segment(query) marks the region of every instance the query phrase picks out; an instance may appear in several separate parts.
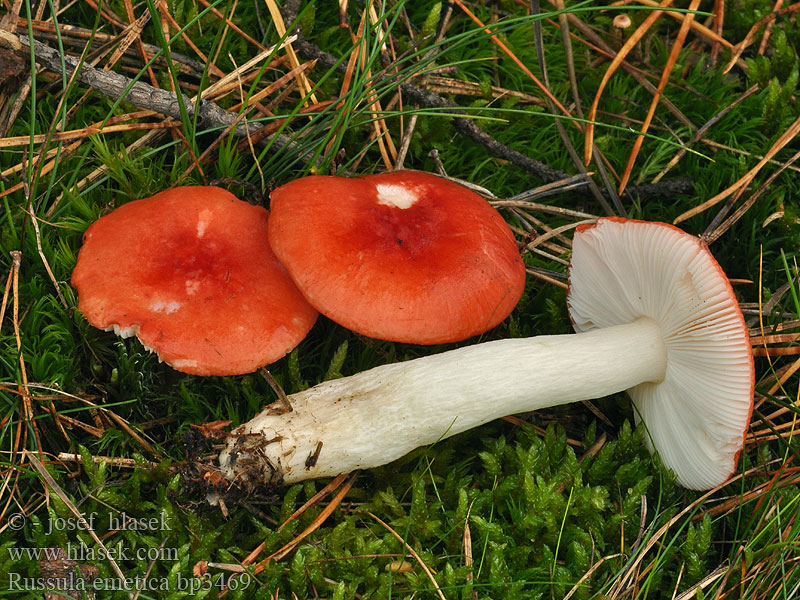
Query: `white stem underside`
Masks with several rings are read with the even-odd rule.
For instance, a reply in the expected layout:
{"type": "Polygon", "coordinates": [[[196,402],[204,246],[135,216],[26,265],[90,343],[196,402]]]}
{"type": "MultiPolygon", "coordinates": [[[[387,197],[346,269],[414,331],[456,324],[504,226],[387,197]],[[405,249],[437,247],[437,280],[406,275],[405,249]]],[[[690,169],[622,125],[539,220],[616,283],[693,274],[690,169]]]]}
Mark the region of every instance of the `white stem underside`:
{"type": "MultiPolygon", "coordinates": [[[[658,324],[647,318],[628,324],[577,334],[494,341],[401,363],[378,367],[350,377],[329,381],[289,397],[294,411],[278,415],[268,408],[234,431],[234,435],[261,433],[265,444],[257,450],[275,468],[285,483],[338,474],[386,464],[417,448],[507,415],[578,401],[606,396],[644,382],[661,382],[666,368],[666,352],[658,324]]],[[[223,470],[230,478],[241,476],[236,467],[239,457],[234,438],[219,459],[223,470]]]]}

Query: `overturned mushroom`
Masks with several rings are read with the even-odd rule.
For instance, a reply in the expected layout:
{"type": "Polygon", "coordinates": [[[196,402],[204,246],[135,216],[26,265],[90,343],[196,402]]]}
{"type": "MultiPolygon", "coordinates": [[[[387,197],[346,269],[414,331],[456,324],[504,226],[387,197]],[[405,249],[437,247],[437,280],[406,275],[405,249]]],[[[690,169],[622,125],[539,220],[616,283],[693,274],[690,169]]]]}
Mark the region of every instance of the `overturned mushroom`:
{"type": "Polygon", "coordinates": [[[227,375],[247,373],[282,357],[303,339],[316,320],[317,312],[306,302],[272,252],[267,241],[268,211],[239,200],[221,187],[191,186],[169,189],[149,198],[128,202],[89,226],[71,279],[79,295],[78,307],[91,324],[126,337],[133,335],[176,370],[199,375],[227,375]]]}
{"type": "Polygon", "coordinates": [[[627,391],[635,403],[637,417],[644,421],[652,445],[685,488],[707,489],[726,481],[734,471],[752,410],[754,371],[747,330],[729,282],[703,242],[669,225],[618,219],[602,219],[594,225],[577,230],[570,269],[569,311],[578,334],[492,341],[406,362],[378,367],[356,375],[324,383],[289,397],[293,410],[282,415],[269,408],[235,430],[220,458],[221,470],[231,479],[253,482],[292,482],[386,464],[419,446],[428,444],[505,415],[627,391]]]}

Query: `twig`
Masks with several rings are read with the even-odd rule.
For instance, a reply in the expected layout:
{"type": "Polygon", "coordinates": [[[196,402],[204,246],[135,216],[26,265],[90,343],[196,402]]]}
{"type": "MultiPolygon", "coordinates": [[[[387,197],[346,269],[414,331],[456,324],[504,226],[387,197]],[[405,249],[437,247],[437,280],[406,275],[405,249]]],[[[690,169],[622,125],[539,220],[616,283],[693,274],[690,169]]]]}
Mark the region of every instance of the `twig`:
{"type": "MultiPolygon", "coordinates": [[[[106,96],[114,98],[122,98],[138,107],[153,110],[161,114],[177,119],[181,118],[177,94],[172,92],[155,88],[140,81],[135,82],[124,76],[111,71],[101,71],[83,63],[77,76],[78,80],[106,96]]],[[[197,110],[197,125],[208,128],[224,128],[236,120],[237,116],[226,111],[211,101],[202,100],[195,102],[183,95],[183,102],[190,118],[194,117],[197,110]]],[[[61,55],[53,48],[34,40],[33,45],[37,60],[49,69],[60,73],[62,58],[67,75],[71,75],[76,69],[78,62],[74,57],[61,55]]],[[[304,157],[309,151],[300,151],[296,144],[285,134],[276,134],[266,138],[278,149],[290,149],[304,157]]],[[[236,127],[234,134],[241,137],[256,133],[265,126],[252,122],[246,127],[236,127]]],[[[20,41],[27,46],[31,42],[25,37],[19,36],[20,41]]]]}
{"type": "Polygon", "coordinates": [[[278,398],[278,402],[281,404],[283,413],[293,412],[293,407],[282,387],[266,367],[262,367],[258,369],[259,374],[265,379],[278,398]]]}
{"type": "MultiPolygon", "coordinates": [[[[136,468],[143,465],[133,459],[121,457],[95,456],[91,456],[91,460],[97,464],[104,464],[115,467],[122,468],[136,468]]],[[[83,463],[83,457],[76,453],[61,452],[57,455],[57,459],[62,462],[83,463]]],[[[143,464],[151,467],[157,466],[156,463],[148,461],[143,464]]]]}

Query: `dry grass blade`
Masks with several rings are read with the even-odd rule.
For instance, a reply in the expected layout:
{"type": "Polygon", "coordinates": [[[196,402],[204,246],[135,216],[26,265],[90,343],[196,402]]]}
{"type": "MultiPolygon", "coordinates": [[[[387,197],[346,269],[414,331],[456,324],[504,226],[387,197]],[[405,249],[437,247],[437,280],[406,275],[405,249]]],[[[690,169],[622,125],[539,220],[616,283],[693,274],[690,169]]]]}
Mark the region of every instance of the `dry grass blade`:
{"type": "Polygon", "coordinates": [[[367,511],[365,513],[387,530],[391,535],[401,543],[409,554],[411,554],[420,565],[423,570],[432,583],[438,595],[441,600],[446,600],[446,599],[431,570],[425,563],[416,551],[392,528],[386,523],[374,514],[371,512],[367,511]]]}
{"type": "MultiPolygon", "coordinates": [[[[733,44],[721,36],[721,19],[715,20],[715,29],[713,30],[694,19],[694,15],[690,13],[682,13],[670,11],[666,11],[666,14],[676,20],[682,21],[692,16],[690,28],[699,35],[708,39],[714,44],[723,46],[729,49],[733,48],[733,44]],[[720,23],[717,30],[717,23],[720,23]]],[[[715,0],[715,5],[714,12],[718,17],[724,13],[724,5],[722,0],[715,0]]],[[[653,0],[636,0],[637,3],[651,7],[659,7],[658,3],[653,0]]]]}
{"type": "Polygon", "coordinates": [[[723,42],[722,35],[725,12],[725,4],[724,0],[714,0],[714,12],[713,31],[717,37],[712,44],[710,55],[711,64],[716,64],[721,45],[728,42],[727,41],[723,42]]]}
{"type": "Polygon", "coordinates": [[[748,32],[743,40],[737,44],[732,49],[732,56],[729,62],[724,68],[723,73],[727,73],[737,62],[746,48],[750,46],[755,40],[756,33],[764,26],[787,14],[800,10],[800,1],[776,12],[771,12],[754,24],[748,32]]]}
{"type": "Polygon", "coordinates": [[[639,551],[636,557],[628,566],[626,570],[617,580],[607,596],[611,600],[622,597],[626,594],[627,587],[631,578],[638,570],[645,557],[652,548],[661,543],[661,539],[673,525],[681,520],[687,514],[693,511],[710,497],[724,487],[738,480],[753,471],[761,471],[761,466],[743,474],[738,474],[729,480],[706,492],[681,510],[650,536],[639,551]]]}
{"type": "Polygon", "coordinates": [[[694,208],[683,213],[673,220],[673,224],[677,224],[701,213],[727,198],[749,184],[769,161],[771,159],[800,133],[800,117],[798,117],[773,145],[761,160],[746,174],[730,186],[718,194],[694,208]]]}
{"type": "Polygon", "coordinates": [[[64,423],[71,428],[76,427],[98,439],[102,439],[106,431],[104,428],[94,427],[72,417],[65,415],[59,414],[52,403],[49,406],[49,410],[54,421],[59,427],[63,434],[67,442],[71,441],[64,430],[64,423]]]}
{"type": "MultiPolygon", "coordinates": [[[[126,582],[126,577],[122,571],[114,558],[114,553],[110,553],[89,523],[35,455],[34,453],[25,450],[25,455],[27,459],[33,466],[48,488],[57,495],[64,504],[77,519],[81,526],[81,529],[86,531],[93,540],[104,552],[104,556],[106,556],[112,569],[121,582],[126,582]]],[[[134,598],[130,591],[128,594],[129,598],[134,598]]],[[[125,589],[124,584],[121,589],[125,589]]]]}
{"type": "MultiPolygon", "coordinates": [[[[545,95],[565,116],[570,117],[572,116],[568,110],[530,70],[494,33],[471,11],[459,0],[454,0],[455,4],[486,33],[495,44],[537,85],[545,95]]],[[[578,124],[573,121],[576,127],[580,128],[578,124]]]]}
{"type": "Polygon", "coordinates": [[[693,12],[697,10],[701,0],[692,0],[689,8],[689,12],[682,21],[681,26],[663,70],[662,75],[657,87],[657,92],[653,98],[644,122],[640,131],[641,135],[637,136],[630,154],[618,188],[618,193],[622,194],[629,180],[635,162],[653,117],[660,98],[665,88],[683,45],[694,17],[693,12]]]}
{"type": "Polygon", "coordinates": [[[158,459],[162,458],[159,452],[130,426],[127,421],[112,411],[107,409],[103,409],[103,413],[107,415],[129,435],[133,439],[153,456],[158,459]]]}
{"type": "Polygon", "coordinates": [[[597,216],[579,211],[576,211],[555,206],[541,204],[533,202],[521,200],[496,200],[489,203],[496,208],[510,207],[556,215],[581,219],[589,219],[594,220],[598,218],[597,216]]]}
{"type": "MultiPolygon", "coordinates": [[[[614,57],[611,63],[604,74],[588,114],[588,121],[585,129],[584,162],[588,165],[591,161],[594,142],[594,125],[600,100],[606,86],[627,55],[631,52],[636,45],[662,15],[663,10],[653,10],[624,44],[614,57]]],[[[663,9],[672,5],[672,0],[663,0],[658,6],[663,9]]]]}
{"type": "Polygon", "coordinates": [[[587,570],[569,591],[563,600],[569,600],[578,590],[583,583],[590,578],[593,573],[606,561],[612,559],[622,556],[619,552],[615,554],[609,555],[602,557],[587,570]]]}
{"type": "MultiPolygon", "coordinates": [[[[729,208],[727,204],[715,218],[704,233],[703,238],[710,244],[722,235],[735,223],[742,218],[745,214],[765,192],[769,189],[776,178],[795,162],[800,159],[800,152],[797,152],[777,170],[769,176],[765,182],[744,202],[737,209],[734,213],[723,222],[719,223],[729,208]]],[[[738,195],[731,198],[731,206],[736,198],[738,199],[738,195]]]]}
{"type": "MultiPolygon", "coordinates": [[[[144,28],[150,20],[150,15],[149,11],[144,11],[140,17],[136,20],[130,0],[126,0],[125,5],[130,23],[129,27],[123,32],[123,38],[108,61],[105,70],[109,69],[118,62],[134,42],[136,43],[144,63],[148,62],[147,52],[141,39],[141,35],[144,28]]],[[[157,80],[151,66],[148,66],[148,72],[151,82],[155,84],[157,80]]]]}
{"type": "Polygon", "coordinates": [[[37,450],[41,456],[42,448],[38,427],[34,417],[34,411],[32,399],[28,386],[27,369],[24,358],[19,315],[19,275],[21,267],[22,255],[19,251],[12,251],[12,292],[13,296],[12,313],[12,319],[15,339],[17,348],[21,382],[18,386],[18,390],[21,397],[23,419],[18,421],[21,427],[23,420],[28,424],[23,428],[22,439],[17,435],[14,441],[14,455],[18,448],[25,448],[29,426],[33,432],[36,443],[37,450]]]}
{"type": "MultiPolygon", "coordinates": [[[[279,530],[286,526],[290,522],[297,519],[307,510],[313,506],[317,505],[323,499],[337,488],[344,482],[348,475],[346,474],[340,474],[332,480],[311,498],[293,513],[279,526],[279,530]]],[[[246,567],[252,564],[263,550],[267,542],[263,542],[253,549],[242,562],[242,566],[246,567]]]]}
{"type": "Polygon", "coordinates": [[[3,293],[2,302],[0,302],[0,332],[2,329],[2,325],[4,320],[5,314],[7,308],[10,291],[12,287],[13,278],[15,269],[15,267],[12,263],[12,266],[7,277],[3,293]]]}
{"type": "MultiPolygon", "coordinates": [[[[731,103],[723,108],[708,121],[697,130],[691,142],[686,146],[690,146],[701,140],[711,127],[715,125],[735,107],[759,89],[759,85],[753,85],[731,103]]],[[[651,182],[654,183],[660,181],[666,173],[674,167],[688,151],[688,147],[680,149],[664,168],[651,182]]]]}
{"type": "MultiPolygon", "coordinates": [[[[284,89],[289,85],[291,80],[296,78],[299,73],[304,73],[312,69],[316,63],[316,59],[302,64],[296,69],[291,70],[252,95],[248,100],[247,107],[252,106],[278,90],[284,89]]],[[[240,110],[244,105],[241,103],[237,103],[230,109],[232,112],[240,110]]],[[[313,110],[313,106],[308,109],[313,110]]]]}
{"type": "MultiPolygon", "coordinates": [[[[286,35],[286,27],[280,9],[274,0],[265,0],[267,6],[271,16],[278,35],[282,37],[286,35]]],[[[308,96],[311,103],[317,104],[318,100],[312,92],[312,86],[306,76],[304,71],[298,71],[297,76],[297,83],[304,96],[308,96]]],[[[290,42],[288,39],[284,47],[289,59],[292,69],[298,69],[300,62],[290,42]]]]}
{"type": "Polygon", "coordinates": [[[57,132],[51,135],[45,134],[39,134],[32,136],[19,136],[0,138],[0,148],[23,147],[31,143],[37,144],[87,138],[92,135],[142,130],[167,129],[181,125],[178,121],[170,119],[155,123],[133,123],[103,126],[99,123],[79,129],[57,132]]]}
{"type": "Polygon", "coordinates": [[[354,471],[344,482],[339,490],[329,503],[306,529],[288,543],[278,550],[258,563],[255,567],[254,574],[261,572],[274,560],[281,560],[299,545],[302,540],[319,528],[322,524],[336,509],[340,504],[352,486],[359,473],[354,471]]]}
{"type": "Polygon", "coordinates": [[[714,582],[727,573],[729,569],[728,565],[717,567],[717,568],[691,587],[676,597],[676,600],[690,600],[698,596],[699,593],[714,582]]]}
{"type": "MultiPolygon", "coordinates": [[[[471,531],[469,525],[469,521],[472,505],[467,508],[467,513],[464,520],[464,530],[462,536],[462,543],[464,555],[464,564],[468,571],[465,577],[467,584],[471,584],[474,578],[473,567],[474,562],[473,557],[472,540],[471,531]]],[[[473,588],[472,595],[473,600],[477,600],[478,596],[477,590],[473,588]]]]}
{"type": "Polygon", "coordinates": [[[51,268],[48,260],[43,250],[41,234],[38,217],[36,216],[33,204],[29,196],[28,201],[27,214],[30,218],[34,228],[38,254],[56,292],[59,299],[67,314],[71,313],[71,309],[64,296],[59,283],[56,278],[51,268]]]}
{"type": "Polygon", "coordinates": [[[537,237],[525,247],[532,248],[539,245],[548,240],[558,236],[558,235],[584,224],[590,224],[595,222],[596,218],[591,218],[589,219],[585,219],[576,222],[563,225],[559,227],[548,230],[547,232],[537,237]]]}
{"type": "MultiPolygon", "coordinates": [[[[744,150],[727,145],[708,139],[702,139],[700,142],[716,150],[723,150],[725,151],[739,154],[743,156],[751,157],[759,160],[765,157],[762,155],[751,153],[744,150]]],[[[781,162],[773,159],[768,160],[769,164],[781,165],[781,162]]],[[[800,172],[800,167],[790,166],[789,169],[796,172],[800,172]]]]}
{"type": "Polygon", "coordinates": [[[544,282],[555,286],[565,290],[569,289],[568,284],[560,280],[556,277],[556,273],[533,267],[528,266],[526,269],[526,273],[544,282]]]}
{"type": "MultiPolygon", "coordinates": [[[[467,96],[482,97],[485,95],[485,90],[481,83],[465,81],[439,76],[432,76],[429,78],[428,89],[439,94],[447,94],[467,96]]],[[[541,99],[522,92],[508,89],[497,86],[489,86],[493,99],[518,98],[521,103],[544,106],[547,104],[541,99]]]]}
{"type": "Polygon", "coordinates": [[[795,412],[791,421],[779,424],[772,424],[767,428],[755,431],[750,431],[747,436],[746,441],[751,444],[760,444],[767,441],[778,439],[785,439],[788,443],[797,436],[797,415],[795,412]]]}
{"type": "MultiPolygon", "coordinates": [[[[364,9],[357,34],[351,34],[353,49],[348,66],[348,72],[352,74],[351,70],[357,66],[364,75],[366,83],[364,93],[365,101],[371,112],[372,130],[371,137],[378,139],[378,147],[385,166],[387,170],[392,170],[397,160],[397,152],[384,119],[380,116],[382,112],[381,106],[371,82],[373,78],[371,72],[367,67],[369,60],[367,53],[367,44],[365,40],[365,31],[368,18],[375,26],[376,17],[371,19],[371,2],[368,8],[364,9]]],[[[379,26],[378,31],[383,34],[379,26]]],[[[345,91],[343,87],[342,98],[345,91]]]]}

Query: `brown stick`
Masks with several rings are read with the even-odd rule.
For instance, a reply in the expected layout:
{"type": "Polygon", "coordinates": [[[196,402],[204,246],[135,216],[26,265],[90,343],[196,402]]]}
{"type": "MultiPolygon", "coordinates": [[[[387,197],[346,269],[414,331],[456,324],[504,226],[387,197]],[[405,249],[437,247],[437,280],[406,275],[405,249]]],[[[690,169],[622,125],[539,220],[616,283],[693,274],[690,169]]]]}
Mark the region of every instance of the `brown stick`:
{"type": "MultiPolygon", "coordinates": [[[[77,74],[78,80],[104,95],[113,98],[122,98],[140,108],[145,108],[176,119],[181,119],[180,106],[176,93],[158,89],[140,81],[132,83],[129,78],[114,72],[96,69],[84,63],[77,74]]],[[[198,126],[206,128],[224,128],[230,125],[237,119],[237,115],[228,112],[212,102],[201,100],[196,103],[182,94],[183,103],[190,118],[194,118],[196,109],[198,126]]],[[[62,61],[68,78],[78,68],[78,60],[74,57],[60,54],[53,48],[34,40],[33,45],[36,61],[50,70],[60,73],[62,61]]],[[[275,148],[289,148],[301,155],[305,155],[287,135],[278,134],[266,137],[262,142],[270,141],[275,148]]],[[[255,122],[237,126],[233,133],[240,137],[251,135],[261,130],[264,126],[255,122]]],[[[24,46],[29,46],[30,42],[27,37],[17,36],[24,46]]]]}

